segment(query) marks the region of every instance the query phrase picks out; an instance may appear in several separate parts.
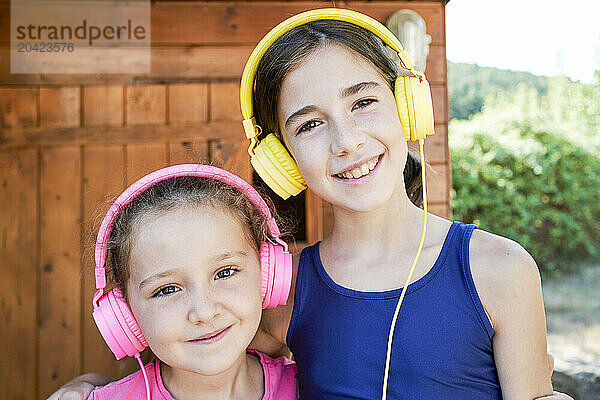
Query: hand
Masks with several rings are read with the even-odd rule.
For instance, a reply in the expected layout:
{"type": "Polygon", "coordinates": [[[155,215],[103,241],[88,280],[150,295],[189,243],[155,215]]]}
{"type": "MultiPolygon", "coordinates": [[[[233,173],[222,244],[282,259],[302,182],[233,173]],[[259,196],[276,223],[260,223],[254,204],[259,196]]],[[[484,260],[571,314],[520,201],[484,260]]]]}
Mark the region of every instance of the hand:
{"type": "Polygon", "coordinates": [[[539,398],[534,399],[536,400],[574,400],[573,398],[566,394],[554,391],[553,394],[554,395],[541,397],[539,398]]]}
{"type": "Polygon", "coordinates": [[[57,391],[50,396],[47,400],[86,400],[86,399],[94,389],[97,386],[105,385],[111,381],[111,379],[102,375],[94,373],[90,373],[75,378],[63,386],[57,391]]]}
{"type": "MultiPolygon", "coordinates": [[[[573,400],[573,398],[566,394],[554,391],[553,394],[554,395],[537,398],[534,400],[573,400]]],[[[550,376],[552,375],[554,367],[554,358],[552,354],[548,353],[548,364],[550,376]]]]}

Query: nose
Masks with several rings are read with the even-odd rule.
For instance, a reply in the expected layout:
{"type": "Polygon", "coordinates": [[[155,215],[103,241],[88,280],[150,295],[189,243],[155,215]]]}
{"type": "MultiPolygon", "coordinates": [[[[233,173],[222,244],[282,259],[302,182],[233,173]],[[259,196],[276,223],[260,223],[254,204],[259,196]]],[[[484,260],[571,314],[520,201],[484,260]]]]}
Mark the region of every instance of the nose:
{"type": "Polygon", "coordinates": [[[209,291],[203,290],[196,290],[189,296],[188,315],[188,320],[194,324],[198,324],[209,323],[220,315],[221,311],[221,304],[209,291]]]}
{"type": "Polygon", "coordinates": [[[331,152],[338,156],[343,156],[351,153],[357,150],[365,143],[366,137],[365,132],[358,127],[356,123],[347,118],[342,118],[335,121],[331,124],[332,129],[331,152]]]}

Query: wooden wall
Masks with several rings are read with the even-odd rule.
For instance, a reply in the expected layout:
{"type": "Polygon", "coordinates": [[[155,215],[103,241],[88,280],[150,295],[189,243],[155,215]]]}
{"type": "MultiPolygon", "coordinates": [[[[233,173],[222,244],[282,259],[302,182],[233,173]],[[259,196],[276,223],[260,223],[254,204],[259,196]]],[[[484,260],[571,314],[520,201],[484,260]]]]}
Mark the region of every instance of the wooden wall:
{"type": "MultiPolygon", "coordinates": [[[[262,2],[152,2],[152,71],[147,75],[57,74],[10,74],[9,51],[9,3],[1,0],[0,7],[0,267],[4,279],[0,279],[0,397],[10,399],[45,398],[68,379],[85,372],[95,371],[118,377],[136,369],[135,362],[117,362],[99,336],[91,318],[91,296],[94,291],[92,249],[95,232],[108,206],[107,201],[145,173],[170,164],[214,159],[248,180],[252,177],[240,122],[239,99],[239,81],[244,64],[254,45],[273,26],[289,15],[311,8],[329,6],[329,2],[266,1],[262,2]]],[[[426,73],[432,86],[437,134],[426,141],[426,156],[433,169],[429,171],[428,186],[431,210],[439,215],[450,216],[449,200],[450,178],[447,132],[448,116],[443,1],[373,1],[369,2],[336,2],[337,6],[355,9],[382,20],[395,11],[406,7],[423,15],[432,40],[426,73]]],[[[306,197],[307,223],[306,241],[311,243],[322,238],[331,227],[331,212],[327,205],[310,193],[306,197]]]]}

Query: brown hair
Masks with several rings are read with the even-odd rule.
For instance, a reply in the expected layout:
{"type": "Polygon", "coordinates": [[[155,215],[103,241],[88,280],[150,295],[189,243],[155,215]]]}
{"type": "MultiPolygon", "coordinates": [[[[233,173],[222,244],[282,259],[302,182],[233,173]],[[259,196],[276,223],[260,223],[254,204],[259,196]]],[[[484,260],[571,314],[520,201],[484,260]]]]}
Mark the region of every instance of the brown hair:
{"type": "MultiPolygon", "coordinates": [[[[152,186],[140,194],[130,203],[122,209],[114,223],[108,245],[108,256],[106,267],[109,276],[113,282],[122,292],[125,299],[127,299],[127,283],[130,277],[129,260],[134,232],[145,219],[150,216],[175,210],[182,207],[210,206],[230,212],[239,222],[243,227],[249,243],[253,244],[258,254],[262,242],[266,241],[268,237],[268,231],[266,218],[247,198],[243,193],[225,183],[212,179],[186,176],[167,179],[152,186]]],[[[272,207],[268,202],[272,215],[276,216],[272,207]]]]}
{"type": "MultiPolygon", "coordinates": [[[[274,133],[283,142],[280,131],[277,115],[277,108],[281,85],[286,75],[300,64],[313,52],[320,47],[337,44],[348,48],[372,63],[392,90],[399,71],[398,65],[390,56],[383,42],[373,33],[359,26],[344,21],[332,20],[317,20],[295,27],[276,40],[265,53],[258,66],[255,80],[253,101],[254,107],[254,114],[258,123],[266,133],[274,133]]],[[[404,171],[404,179],[406,191],[410,200],[419,207],[422,203],[421,180],[421,167],[419,159],[409,151],[404,171]]]]}

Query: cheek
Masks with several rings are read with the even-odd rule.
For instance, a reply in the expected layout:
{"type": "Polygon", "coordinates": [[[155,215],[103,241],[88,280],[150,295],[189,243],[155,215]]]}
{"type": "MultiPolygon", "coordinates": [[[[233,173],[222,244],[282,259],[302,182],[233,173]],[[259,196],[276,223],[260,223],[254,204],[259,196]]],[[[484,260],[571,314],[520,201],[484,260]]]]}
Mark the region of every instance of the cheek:
{"type": "Polygon", "coordinates": [[[181,312],[176,306],[176,302],[170,305],[155,299],[156,300],[148,300],[141,302],[130,302],[130,307],[143,334],[151,347],[155,347],[165,340],[169,340],[176,330],[172,328],[180,326],[181,312]]]}
{"type": "Polygon", "coordinates": [[[330,144],[327,140],[327,136],[325,132],[318,132],[320,134],[305,138],[298,138],[292,141],[288,142],[288,148],[302,175],[309,186],[315,183],[312,177],[321,176],[326,169],[329,156],[329,150],[330,144]]]}
{"type": "Polygon", "coordinates": [[[230,301],[233,299],[237,300],[232,305],[232,313],[236,314],[242,321],[247,323],[248,327],[253,329],[254,325],[258,326],[262,311],[261,284],[261,278],[259,273],[257,275],[243,283],[232,292],[236,294],[233,298],[230,291],[228,296],[230,301]]]}

